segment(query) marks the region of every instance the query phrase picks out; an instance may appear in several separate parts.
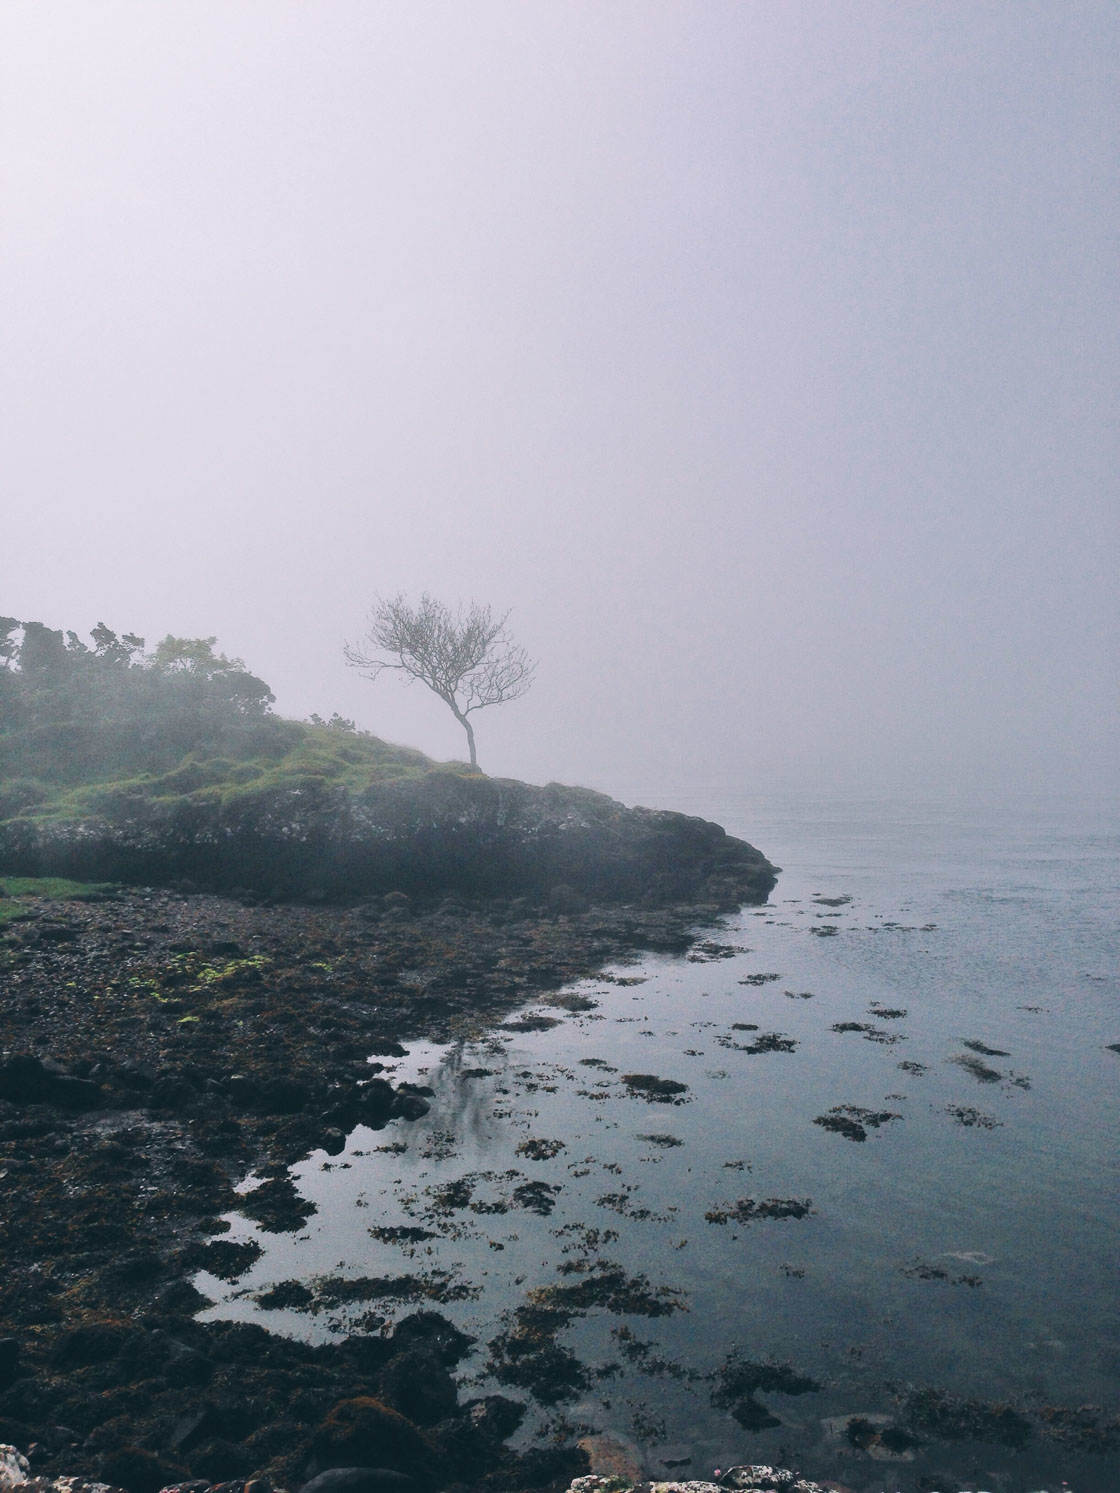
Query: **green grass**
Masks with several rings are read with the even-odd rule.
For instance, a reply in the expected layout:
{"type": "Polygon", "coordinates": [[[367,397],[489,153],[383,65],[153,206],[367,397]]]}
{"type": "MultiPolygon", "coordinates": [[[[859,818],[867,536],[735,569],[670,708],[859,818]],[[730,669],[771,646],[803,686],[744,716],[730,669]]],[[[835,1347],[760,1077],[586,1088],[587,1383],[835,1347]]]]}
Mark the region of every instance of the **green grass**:
{"type": "Polygon", "coordinates": [[[82,900],[100,896],[111,888],[106,883],[85,883],[62,878],[45,878],[2,876],[0,880],[0,926],[26,913],[31,902],[82,900]]]}
{"type": "Polygon", "coordinates": [[[101,780],[78,785],[48,785],[45,796],[23,809],[22,816],[33,820],[72,821],[101,816],[113,818],[145,803],[171,806],[175,801],[232,804],[243,796],[324,785],[357,792],[373,783],[418,777],[441,767],[419,751],[387,743],[371,735],[289,721],[299,734],[282,754],[235,757],[197,752],[188,754],[170,771],[143,773],[115,780],[101,780]]]}

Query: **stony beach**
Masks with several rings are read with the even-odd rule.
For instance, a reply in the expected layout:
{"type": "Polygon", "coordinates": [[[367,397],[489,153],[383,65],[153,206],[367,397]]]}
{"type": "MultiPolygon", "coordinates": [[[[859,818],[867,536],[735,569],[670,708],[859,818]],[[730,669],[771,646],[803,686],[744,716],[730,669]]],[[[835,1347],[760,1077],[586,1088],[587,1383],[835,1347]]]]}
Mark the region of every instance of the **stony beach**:
{"type": "Polygon", "coordinates": [[[540,904],[450,897],[425,905],[396,892],[348,906],[269,905],[189,892],[137,887],[78,901],[22,898],[0,944],[0,1168],[5,1198],[0,1230],[0,1439],[29,1456],[35,1477],[78,1476],[145,1493],[173,1484],[258,1479],[297,1488],[324,1465],[386,1466],[429,1486],[458,1483],[499,1488],[563,1485],[588,1465],[575,1446],[508,1452],[503,1443],[521,1418],[518,1405],[497,1395],[461,1405],[453,1373],[465,1345],[434,1311],[418,1310],[392,1330],[313,1348],[240,1323],[195,1321],[204,1299],[190,1282],[199,1269],[232,1279],[251,1261],[251,1247],[229,1243],[221,1214],[237,1206],[270,1230],[298,1229],[307,1211],[286,1176],[289,1165],[315,1148],[339,1149],[353,1125],[406,1126],[427,1108],[423,1092],[380,1077],[377,1055],[392,1058],[404,1040],[474,1033],[527,999],[640,950],[682,951],[696,922],[719,914],[715,904],[589,908],[572,894],[540,904]],[[246,1197],[233,1189],[250,1172],[258,1182],[246,1197]]]}

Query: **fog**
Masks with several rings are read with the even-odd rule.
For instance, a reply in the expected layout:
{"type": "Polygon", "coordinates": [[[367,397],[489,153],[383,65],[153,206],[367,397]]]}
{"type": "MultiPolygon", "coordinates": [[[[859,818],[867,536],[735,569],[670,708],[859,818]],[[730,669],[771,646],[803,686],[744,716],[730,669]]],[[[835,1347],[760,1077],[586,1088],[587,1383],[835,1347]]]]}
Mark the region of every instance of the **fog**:
{"type": "Polygon", "coordinates": [[[481,761],[490,772],[670,794],[675,783],[733,784],[753,792],[831,789],[989,795],[1115,786],[1117,754],[1117,274],[1120,12],[1112,2],[775,3],[293,3],[7,2],[0,16],[3,117],[3,508],[0,610],[60,627],[211,636],[271,684],[283,714],[338,711],[378,734],[444,757],[464,755],[461,729],[423,689],[361,679],[342,662],[376,594],[490,602],[539,665],[529,696],[476,717],[481,761]]]}

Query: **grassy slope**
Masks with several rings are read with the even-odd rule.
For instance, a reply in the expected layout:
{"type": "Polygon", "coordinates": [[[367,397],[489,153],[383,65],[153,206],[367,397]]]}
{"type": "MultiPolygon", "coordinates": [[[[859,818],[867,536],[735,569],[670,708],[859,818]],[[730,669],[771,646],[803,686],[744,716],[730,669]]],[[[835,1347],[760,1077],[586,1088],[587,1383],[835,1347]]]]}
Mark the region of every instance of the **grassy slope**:
{"type": "Polygon", "coordinates": [[[24,917],[31,905],[44,901],[52,902],[81,901],[102,896],[108,889],[107,884],[80,882],[58,877],[20,877],[4,876],[0,884],[0,929],[6,924],[24,917]]]}
{"type": "Polygon", "coordinates": [[[113,818],[144,801],[170,804],[178,798],[207,803],[224,802],[234,797],[318,782],[359,790],[372,783],[421,776],[433,770],[455,770],[459,764],[437,764],[417,750],[393,745],[372,736],[286,720],[273,752],[255,755],[213,755],[203,752],[190,753],[169,771],[80,784],[54,786],[44,799],[24,809],[21,816],[35,820],[72,821],[105,815],[113,818]]]}

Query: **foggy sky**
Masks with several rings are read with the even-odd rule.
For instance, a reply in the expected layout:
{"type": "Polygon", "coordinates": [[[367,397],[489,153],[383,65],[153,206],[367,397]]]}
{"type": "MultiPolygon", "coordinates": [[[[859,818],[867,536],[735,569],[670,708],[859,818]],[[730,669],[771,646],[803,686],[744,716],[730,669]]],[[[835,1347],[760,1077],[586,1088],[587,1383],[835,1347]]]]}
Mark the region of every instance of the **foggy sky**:
{"type": "Polygon", "coordinates": [[[512,609],[511,629],[539,663],[538,684],[523,701],[475,716],[483,767],[536,781],[558,778],[625,793],[631,784],[977,792],[1116,784],[1118,219],[1120,9],[1110,0],[857,0],[469,1],[7,0],[0,13],[3,155],[0,611],[85,631],[99,620],[147,636],[212,634],[272,684],[283,714],[341,711],[377,733],[444,757],[464,755],[460,728],[430,694],[356,676],[341,661],[375,594],[431,592],[512,609]]]}

